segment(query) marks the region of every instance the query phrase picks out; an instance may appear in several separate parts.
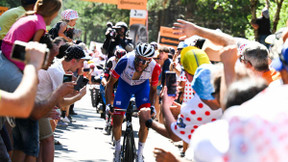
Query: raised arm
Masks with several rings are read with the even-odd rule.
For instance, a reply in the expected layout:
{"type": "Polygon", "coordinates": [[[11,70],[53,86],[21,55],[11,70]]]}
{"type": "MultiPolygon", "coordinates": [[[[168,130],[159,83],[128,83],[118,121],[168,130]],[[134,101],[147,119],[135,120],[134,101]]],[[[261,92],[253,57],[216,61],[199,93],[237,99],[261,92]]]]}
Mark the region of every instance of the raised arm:
{"type": "Polygon", "coordinates": [[[174,22],[174,27],[173,27],[175,30],[174,34],[183,35],[180,39],[183,40],[194,35],[198,35],[199,36],[210,40],[213,44],[221,46],[225,46],[229,45],[236,44],[236,43],[232,36],[229,35],[221,32],[218,32],[214,30],[198,26],[196,24],[180,19],[179,18],[175,24],[174,22]]]}
{"type": "Polygon", "coordinates": [[[65,97],[60,101],[58,105],[61,107],[64,107],[72,104],[81,99],[86,93],[86,86],[85,86],[79,91],[80,92],[75,94],[75,95],[69,97],[65,97]]]}
{"type": "Polygon", "coordinates": [[[37,84],[38,80],[37,76],[37,72],[41,67],[43,62],[45,50],[46,50],[46,45],[40,44],[36,42],[29,42],[26,47],[26,65],[23,72],[24,72],[22,80],[17,89],[12,93],[5,92],[0,90],[0,115],[3,116],[8,116],[21,117],[25,118],[29,116],[33,108],[35,98],[37,90],[37,84]]]}
{"type": "Polygon", "coordinates": [[[171,124],[175,122],[177,122],[176,121],[170,109],[170,105],[171,107],[174,101],[177,97],[172,97],[167,95],[167,89],[166,85],[163,89],[163,100],[161,108],[162,113],[163,111],[164,123],[165,127],[170,139],[172,139],[174,141],[178,141],[182,140],[175,134],[174,133],[171,129],[171,124]]]}
{"type": "Polygon", "coordinates": [[[32,112],[30,117],[36,120],[37,120],[43,117],[55,107],[53,106],[61,106],[61,104],[60,104],[64,97],[65,96],[72,93],[74,90],[74,86],[75,84],[71,82],[66,82],[68,83],[63,83],[60,87],[55,90],[48,99],[43,101],[35,102],[34,108],[32,112]]]}

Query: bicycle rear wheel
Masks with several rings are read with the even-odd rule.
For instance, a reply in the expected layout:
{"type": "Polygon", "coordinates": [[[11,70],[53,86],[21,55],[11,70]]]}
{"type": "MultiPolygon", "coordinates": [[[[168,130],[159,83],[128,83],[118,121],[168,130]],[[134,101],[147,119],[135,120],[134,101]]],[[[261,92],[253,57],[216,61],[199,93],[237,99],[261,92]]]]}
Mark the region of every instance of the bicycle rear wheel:
{"type": "Polygon", "coordinates": [[[123,147],[123,151],[122,153],[123,157],[122,161],[125,162],[134,162],[135,156],[135,150],[134,139],[133,132],[129,132],[127,135],[127,136],[124,137],[123,145],[122,149],[123,147]]]}

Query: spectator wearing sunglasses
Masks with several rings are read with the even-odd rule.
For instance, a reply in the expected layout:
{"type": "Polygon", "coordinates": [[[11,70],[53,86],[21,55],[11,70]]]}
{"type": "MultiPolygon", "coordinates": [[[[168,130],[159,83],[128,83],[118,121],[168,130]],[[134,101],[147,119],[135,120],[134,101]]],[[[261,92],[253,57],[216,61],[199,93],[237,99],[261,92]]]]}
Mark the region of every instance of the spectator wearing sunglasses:
{"type": "Polygon", "coordinates": [[[269,53],[266,47],[263,45],[257,42],[249,42],[244,48],[242,52],[242,57],[241,55],[240,60],[243,64],[244,62],[245,67],[252,70],[256,75],[260,76],[266,80],[269,85],[272,81],[274,81],[280,78],[280,73],[269,67],[269,63],[270,59],[269,57],[269,53]]]}

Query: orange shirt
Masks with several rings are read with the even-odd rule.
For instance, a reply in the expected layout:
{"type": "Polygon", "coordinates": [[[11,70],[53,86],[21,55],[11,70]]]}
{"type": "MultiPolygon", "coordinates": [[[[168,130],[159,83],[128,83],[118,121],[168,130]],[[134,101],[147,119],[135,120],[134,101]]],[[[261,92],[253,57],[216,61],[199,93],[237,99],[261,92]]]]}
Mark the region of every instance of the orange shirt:
{"type": "Polygon", "coordinates": [[[263,73],[262,77],[266,80],[269,85],[271,82],[281,78],[281,76],[279,72],[278,72],[273,69],[272,69],[268,71],[263,73]]]}

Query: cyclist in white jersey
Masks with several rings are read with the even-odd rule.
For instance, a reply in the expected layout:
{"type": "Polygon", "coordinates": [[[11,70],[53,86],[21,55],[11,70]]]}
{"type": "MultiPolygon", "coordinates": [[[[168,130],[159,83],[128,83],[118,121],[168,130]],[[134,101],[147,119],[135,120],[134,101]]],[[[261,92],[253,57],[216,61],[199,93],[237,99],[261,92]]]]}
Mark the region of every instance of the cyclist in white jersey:
{"type": "MultiPolygon", "coordinates": [[[[114,161],[120,161],[120,156],[121,146],[120,141],[122,128],[121,128],[125,112],[117,112],[117,109],[127,109],[130,99],[133,93],[135,95],[136,103],[137,108],[140,109],[144,107],[149,107],[154,104],[157,88],[158,78],[160,74],[161,70],[160,66],[152,58],[155,51],[153,47],[148,43],[138,44],[134,51],[131,52],[122,57],[118,62],[109,79],[106,90],[107,103],[112,105],[113,103],[115,110],[113,116],[113,129],[114,137],[116,142],[115,149],[115,156],[114,161]],[[113,94],[113,85],[118,79],[118,85],[117,90],[115,96],[115,100],[113,94]]],[[[139,140],[137,156],[137,161],[143,161],[143,157],[142,154],[145,142],[148,134],[148,130],[145,124],[140,124],[139,134],[139,140]]]]}

